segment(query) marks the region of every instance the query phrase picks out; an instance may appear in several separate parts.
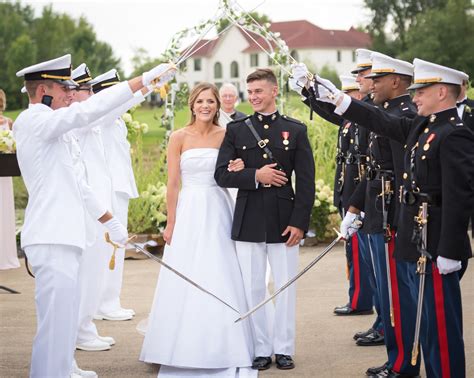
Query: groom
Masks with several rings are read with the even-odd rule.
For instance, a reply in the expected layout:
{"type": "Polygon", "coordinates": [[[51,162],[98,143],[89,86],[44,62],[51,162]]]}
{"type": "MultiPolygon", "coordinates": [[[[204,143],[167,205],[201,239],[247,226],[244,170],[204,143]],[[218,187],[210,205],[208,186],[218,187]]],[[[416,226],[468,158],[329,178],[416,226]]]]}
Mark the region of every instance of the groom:
{"type": "MultiPolygon", "coordinates": [[[[236,241],[237,252],[243,278],[247,302],[250,308],[264,300],[266,292],[265,281],[267,258],[270,264],[276,290],[297,274],[299,243],[308,229],[309,221],[315,193],[315,171],[313,155],[307,135],[306,127],[303,123],[278,113],[276,103],[278,84],[274,73],[269,69],[258,69],[247,77],[247,87],[248,99],[255,113],[245,118],[229,123],[217,160],[215,178],[219,186],[239,189],[237,197],[232,229],[232,239],[236,241]],[[231,172],[227,169],[230,161],[240,157],[245,162],[245,169],[238,172],[231,172]],[[293,189],[292,179],[293,171],[296,177],[296,193],[293,189]]],[[[255,357],[252,367],[259,370],[268,370],[272,361],[271,356],[274,352],[278,369],[294,369],[293,361],[295,332],[295,284],[277,296],[273,331],[267,326],[264,307],[252,315],[252,323],[255,333],[255,357]]]]}

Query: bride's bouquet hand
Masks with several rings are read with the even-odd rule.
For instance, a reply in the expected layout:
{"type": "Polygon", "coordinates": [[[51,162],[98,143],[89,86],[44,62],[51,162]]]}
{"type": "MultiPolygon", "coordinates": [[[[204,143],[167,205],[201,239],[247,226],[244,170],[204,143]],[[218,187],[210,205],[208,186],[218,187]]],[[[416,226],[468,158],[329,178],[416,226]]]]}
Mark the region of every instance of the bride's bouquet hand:
{"type": "Polygon", "coordinates": [[[242,159],[238,158],[239,159],[231,160],[229,162],[228,167],[228,171],[231,172],[237,172],[243,170],[245,167],[245,165],[242,159]]]}
{"type": "Polygon", "coordinates": [[[170,245],[171,244],[174,227],[175,226],[171,224],[167,224],[163,232],[163,238],[166,243],[166,244],[170,245]]]}

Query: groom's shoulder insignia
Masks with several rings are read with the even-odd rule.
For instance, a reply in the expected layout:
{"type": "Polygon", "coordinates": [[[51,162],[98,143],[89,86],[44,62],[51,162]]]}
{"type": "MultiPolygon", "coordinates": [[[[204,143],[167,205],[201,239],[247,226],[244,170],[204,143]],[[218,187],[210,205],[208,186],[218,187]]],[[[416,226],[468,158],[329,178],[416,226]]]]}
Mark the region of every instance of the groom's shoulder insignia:
{"type": "Polygon", "coordinates": [[[244,122],[252,116],[250,115],[245,115],[247,116],[243,117],[230,121],[227,125],[227,127],[244,122]]]}
{"type": "Polygon", "coordinates": [[[306,127],[306,125],[302,122],[294,118],[290,117],[286,115],[282,115],[282,119],[286,121],[300,125],[306,127]]]}

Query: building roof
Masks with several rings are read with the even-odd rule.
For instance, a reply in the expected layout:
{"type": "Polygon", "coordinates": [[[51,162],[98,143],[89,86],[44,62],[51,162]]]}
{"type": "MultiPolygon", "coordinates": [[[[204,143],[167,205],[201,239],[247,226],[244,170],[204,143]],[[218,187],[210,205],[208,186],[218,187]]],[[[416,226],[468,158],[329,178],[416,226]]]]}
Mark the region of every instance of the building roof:
{"type": "MultiPolygon", "coordinates": [[[[289,49],[334,48],[368,48],[372,42],[369,34],[364,32],[359,31],[352,27],[348,31],[323,29],[305,20],[297,20],[291,21],[275,22],[271,24],[270,29],[271,31],[280,33],[280,37],[287,43],[289,49]]],[[[258,44],[267,49],[268,47],[268,41],[260,35],[250,32],[247,34],[239,28],[240,32],[250,45],[242,52],[247,53],[261,50],[258,44]]],[[[208,43],[193,55],[202,57],[211,55],[213,50],[217,44],[218,38],[211,40],[203,40],[199,42],[197,46],[201,46],[206,43],[208,43]]]]}
{"type": "MultiPolygon", "coordinates": [[[[320,48],[365,48],[369,47],[371,43],[371,39],[369,33],[361,32],[352,27],[348,31],[340,30],[333,30],[323,29],[305,20],[275,22],[271,24],[270,29],[271,31],[280,33],[280,37],[287,43],[289,49],[320,48]]],[[[243,31],[239,29],[244,36],[249,42],[249,47],[244,50],[244,52],[251,52],[260,50],[257,44],[246,35],[243,31]]],[[[266,44],[265,39],[259,36],[255,39],[263,46],[266,44]]]]}

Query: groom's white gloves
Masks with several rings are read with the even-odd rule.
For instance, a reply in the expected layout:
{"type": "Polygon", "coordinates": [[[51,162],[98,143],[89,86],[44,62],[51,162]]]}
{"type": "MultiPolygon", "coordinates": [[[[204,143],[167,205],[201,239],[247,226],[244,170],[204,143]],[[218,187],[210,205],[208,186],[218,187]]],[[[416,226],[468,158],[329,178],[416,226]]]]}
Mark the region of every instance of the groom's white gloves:
{"type": "Polygon", "coordinates": [[[176,74],[177,70],[170,64],[166,63],[162,63],[148,71],[144,72],[142,75],[142,80],[143,86],[147,87],[153,84],[159,88],[165,84],[169,81],[173,79],[176,74]],[[158,81],[155,84],[154,81],[156,80],[158,81]]]}
{"type": "Polygon", "coordinates": [[[340,230],[341,235],[347,240],[362,226],[362,221],[365,214],[362,212],[358,214],[348,211],[345,215],[344,219],[341,223],[340,230]]]}
{"type": "Polygon", "coordinates": [[[119,222],[117,218],[113,217],[111,219],[104,223],[103,224],[104,227],[106,227],[109,233],[110,239],[114,242],[122,246],[123,246],[127,243],[128,237],[128,232],[126,228],[119,222]]]}
{"type": "Polygon", "coordinates": [[[305,64],[303,63],[296,63],[291,66],[292,71],[291,72],[291,76],[289,80],[289,86],[292,90],[297,92],[297,93],[301,94],[303,87],[307,86],[309,82],[309,78],[310,74],[305,64]]]}
{"type": "Polygon", "coordinates": [[[438,269],[440,274],[449,274],[457,271],[461,269],[462,265],[461,266],[461,261],[450,259],[440,256],[438,256],[436,262],[438,269]]]}

